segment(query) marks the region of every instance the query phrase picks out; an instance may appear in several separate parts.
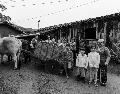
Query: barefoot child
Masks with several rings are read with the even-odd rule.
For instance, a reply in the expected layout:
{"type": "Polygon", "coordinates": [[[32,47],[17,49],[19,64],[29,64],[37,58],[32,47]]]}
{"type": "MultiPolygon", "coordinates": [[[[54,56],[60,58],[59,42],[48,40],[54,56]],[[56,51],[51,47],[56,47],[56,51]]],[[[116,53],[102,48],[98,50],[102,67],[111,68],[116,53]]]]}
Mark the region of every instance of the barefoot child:
{"type": "Polygon", "coordinates": [[[81,76],[85,82],[86,70],[88,65],[87,56],[85,53],[85,49],[83,48],[81,48],[76,60],[77,74],[77,78],[80,74],[80,78],[81,76]]]}
{"type": "Polygon", "coordinates": [[[89,78],[90,76],[89,85],[91,83],[94,78],[94,82],[95,86],[98,86],[97,81],[97,74],[99,66],[100,61],[100,57],[99,53],[96,52],[96,49],[94,45],[92,46],[91,47],[91,51],[92,52],[88,53],[88,57],[89,69],[89,78]]]}

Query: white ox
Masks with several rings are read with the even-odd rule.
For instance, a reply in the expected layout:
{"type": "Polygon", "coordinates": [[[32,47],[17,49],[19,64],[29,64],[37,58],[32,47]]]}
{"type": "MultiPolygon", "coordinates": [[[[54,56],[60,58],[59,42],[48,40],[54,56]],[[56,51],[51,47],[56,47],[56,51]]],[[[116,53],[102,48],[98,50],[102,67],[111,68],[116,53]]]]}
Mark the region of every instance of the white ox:
{"type": "Polygon", "coordinates": [[[2,64],[3,60],[3,56],[5,55],[9,56],[7,55],[11,55],[13,59],[15,64],[14,65],[14,69],[17,69],[18,67],[18,62],[20,54],[20,52],[22,48],[22,44],[21,40],[18,39],[14,37],[3,37],[5,38],[0,38],[0,47],[1,61],[2,64]]]}

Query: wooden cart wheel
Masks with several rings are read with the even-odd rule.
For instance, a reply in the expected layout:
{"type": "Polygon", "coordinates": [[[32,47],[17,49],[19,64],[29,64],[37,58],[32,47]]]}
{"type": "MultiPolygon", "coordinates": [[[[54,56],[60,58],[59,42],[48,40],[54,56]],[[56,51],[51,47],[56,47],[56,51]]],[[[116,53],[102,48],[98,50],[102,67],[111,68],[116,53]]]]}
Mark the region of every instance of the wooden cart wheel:
{"type": "Polygon", "coordinates": [[[61,67],[58,61],[53,60],[53,64],[52,62],[53,66],[53,71],[52,72],[57,75],[60,74],[61,67]]]}
{"type": "Polygon", "coordinates": [[[45,67],[45,72],[50,73],[54,72],[53,71],[53,65],[51,61],[52,60],[48,60],[47,62],[46,60],[45,67]]]}

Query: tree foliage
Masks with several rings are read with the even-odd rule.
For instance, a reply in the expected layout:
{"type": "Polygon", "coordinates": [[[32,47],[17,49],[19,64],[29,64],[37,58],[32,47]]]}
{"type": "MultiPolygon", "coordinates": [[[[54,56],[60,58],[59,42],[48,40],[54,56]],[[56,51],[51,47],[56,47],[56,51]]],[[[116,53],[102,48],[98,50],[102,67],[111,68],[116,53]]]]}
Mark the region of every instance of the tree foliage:
{"type": "Polygon", "coordinates": [[[3,11],[7,9],[3,4],[0,4],[1,11],[3,11]]]}
{"type": "MultiPolygon", "coordinates": [[[[5,21],[10,22],[11,21],[11,17],[9,16],[3,15],[1,12],[0,14],[0,21],[4,22],[5,21]]],[[[7,9],[6,6],[5,6],[2,4],[0,4],[0,8],[2,12],[3,11],[7,9]]]]}
{"type": "Polygon", "coordinates": [[[10,16],[2,15],[2,13],[0,13],[0,21],[3,22],[5,21],[10,22],[11,21],[11,17],[10,16]]]}

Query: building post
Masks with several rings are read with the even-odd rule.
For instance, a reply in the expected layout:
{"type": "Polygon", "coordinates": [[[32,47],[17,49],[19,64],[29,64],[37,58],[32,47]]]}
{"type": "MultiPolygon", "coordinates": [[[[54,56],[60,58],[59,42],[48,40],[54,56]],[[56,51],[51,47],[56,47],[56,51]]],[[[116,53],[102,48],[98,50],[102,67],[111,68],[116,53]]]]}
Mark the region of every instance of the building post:
{"type": "Polygon", "coordinates": [[[106,32],[107,22],[105,22],[104,25],[104,38],[106,44],[106,32]]]}
{"type": "Polygon", "coordinates": [[[40,20],[38,20],[38,32],[39,30],[39,24],[40,20]]]}

